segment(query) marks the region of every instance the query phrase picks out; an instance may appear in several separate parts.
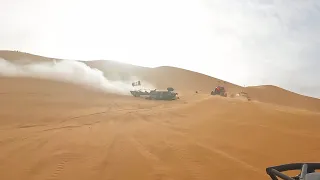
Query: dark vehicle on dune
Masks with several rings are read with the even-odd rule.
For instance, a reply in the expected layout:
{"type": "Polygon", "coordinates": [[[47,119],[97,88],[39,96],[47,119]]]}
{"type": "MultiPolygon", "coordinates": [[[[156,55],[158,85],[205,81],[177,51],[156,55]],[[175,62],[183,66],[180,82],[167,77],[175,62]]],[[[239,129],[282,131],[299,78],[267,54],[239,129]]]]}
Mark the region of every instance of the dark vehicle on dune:
{"type": "Polygon", "coordinates": [[[285,164],[277,166],[270,167],[266,168],[266,173],[270,176],[271,180],[278,180],[279,178],[285,180],[320,180],[320,172],[317,172],[315,171],[320,169],[320,163],[291,163],[289,164],[285,164]],[[293,177],[291,177],[281,172],[287,171],[291,171],[293,170],[300,170],[300,173],[297,175],[293,177]]]}
{"type": "Polygon", "coordinates": [[[212,92],[211,90],[211,95],[218,95],[226,97],[227,96],[225,88],[222,86],[217,86],[212,92]]]}
{"type": "Polygon", "coordinates": [[[154,90],[156,91],[151,91],[149,96],[145,99],[156,100],[175,100],[180,98],[176,96],[179,94],[172,91],[160,91],[154,90]]]}
{"type": "Polygon", "coordinates": [[[180,98],[176,96],[179,94],[175,92],[174,93],[174,88],[170,87],[168,87],[167,90],[159,90],[155,89],[150,91],[144,90],[134,90],[129,92],[135,97],[146,96],[147,96],[146,99],[155,100],[175,100],[180,98]]]}

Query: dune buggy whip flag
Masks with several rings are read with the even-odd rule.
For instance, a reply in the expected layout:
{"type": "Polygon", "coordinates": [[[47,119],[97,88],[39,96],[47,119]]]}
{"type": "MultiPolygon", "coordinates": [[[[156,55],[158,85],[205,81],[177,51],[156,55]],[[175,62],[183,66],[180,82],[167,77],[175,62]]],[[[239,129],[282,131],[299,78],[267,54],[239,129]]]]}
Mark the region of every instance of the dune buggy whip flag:
{"type": "Polygon", "coordinates": [[[133,88],[135,86],[140,86],[141,84],[141,82],[139,81],[135,82],[133,82],[132,84],[133,88]]]}

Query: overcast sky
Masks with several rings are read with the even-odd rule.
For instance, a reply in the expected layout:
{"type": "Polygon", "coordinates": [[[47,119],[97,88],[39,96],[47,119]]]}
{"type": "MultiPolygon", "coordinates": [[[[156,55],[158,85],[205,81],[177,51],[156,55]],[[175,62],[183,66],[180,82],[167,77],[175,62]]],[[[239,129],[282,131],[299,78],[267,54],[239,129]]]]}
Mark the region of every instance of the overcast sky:
{"type": "Polygon", "coordinates": [[[170,65],[200,72],[241,85],[273,84],[293,91],[311,96],[320,97],[320,62],[318,58],[320,54],[320,25],[320,0],[169,0],[115,0],[111,1],[105,0],[0,0],[0,49],[7,49],[18,50],[48,56],[79,60],[98,59],[116,60],[128,63],[150,67],[165,65],[170,65]]]}

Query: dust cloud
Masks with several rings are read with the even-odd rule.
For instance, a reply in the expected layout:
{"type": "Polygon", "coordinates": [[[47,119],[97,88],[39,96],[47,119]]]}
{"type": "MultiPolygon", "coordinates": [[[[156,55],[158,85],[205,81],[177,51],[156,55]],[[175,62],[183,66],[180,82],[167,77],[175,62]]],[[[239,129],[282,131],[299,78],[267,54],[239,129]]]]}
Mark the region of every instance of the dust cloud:
{"type": "MultiPolygon", "coordinates": [[[[105,77],[103,72],[97,69],[89,67],[89,66],[83,63],[78,61],[64,60],[58,60],[39,62],[21,61],[17,61],[20,63],[15,63],[16,61],[8,61],[4,59],[0,58],[0,76],[17,77],[26,77],[46,79],[72,83],[81,85],[99,90],[110,93],[120,94],[124,95],[128,95],[131,93],[129,91],[133,89],[131,82],[137,80],[137,77],[129,77],[127,81],[121,80],[109,80],[105,77]]],[[[150,83],[146,82],[148,88],[154,88],[150,83]]]]}

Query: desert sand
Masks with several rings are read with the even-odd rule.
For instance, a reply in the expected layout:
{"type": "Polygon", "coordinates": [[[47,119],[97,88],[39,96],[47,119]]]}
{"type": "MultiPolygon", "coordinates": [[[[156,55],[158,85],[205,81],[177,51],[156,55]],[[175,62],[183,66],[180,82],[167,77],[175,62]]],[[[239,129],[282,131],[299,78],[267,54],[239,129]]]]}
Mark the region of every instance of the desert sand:
{"type": "MultiPolygon", "coordinates": [[[[96,91],[74,84],[50,80],[24,77],[0,77],[0,178],[6,180],[42,180],[46,179],[65,180],[87,180],[91,179],[126,180],[166,180],[209,179],[268,179],[264,169],[269,166],[293,162],[319,162],[320,140],[320,100],[296,94],[274,86],[242,87],[198,73],[171,67],[145,68],[108,61],[93,61],[86,63],[103,71],[110,79],[134,75],[153,84],[158,88],[174,87],[180,95],[180,99],[175,101],[157,101],[129,96],[96,91]],[[246,92],[251,99],[214,96],[209,95],[211,90],[221,82],[226,87],[229,94],[246,92]]],[[[31,63],[42,61],[50,61],[51,59],[34,55],[0,50],[0,58],[15,61],[22,59],[29,59],[31,63]]]]}

